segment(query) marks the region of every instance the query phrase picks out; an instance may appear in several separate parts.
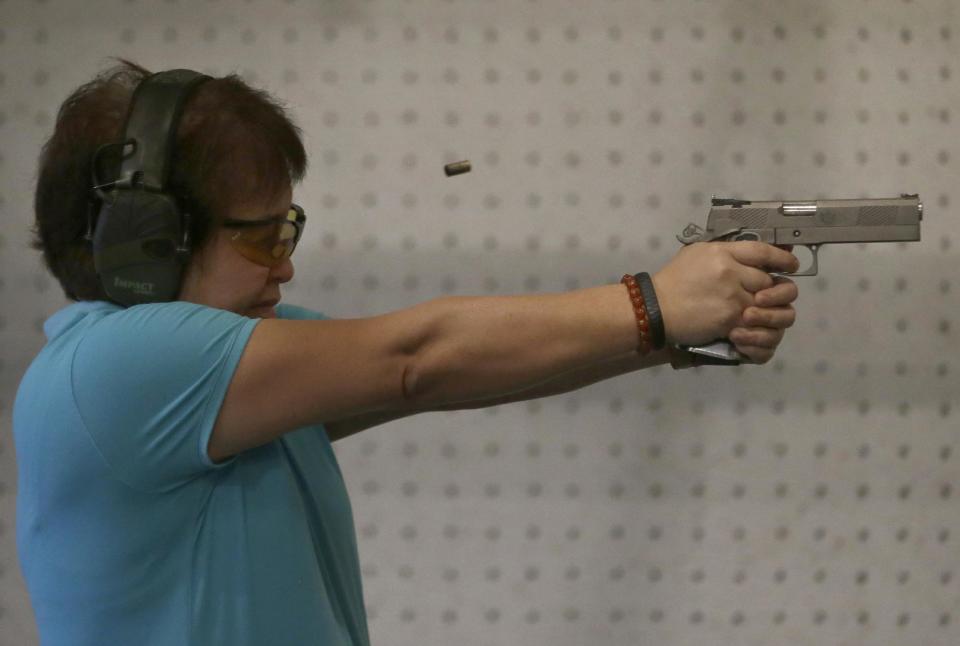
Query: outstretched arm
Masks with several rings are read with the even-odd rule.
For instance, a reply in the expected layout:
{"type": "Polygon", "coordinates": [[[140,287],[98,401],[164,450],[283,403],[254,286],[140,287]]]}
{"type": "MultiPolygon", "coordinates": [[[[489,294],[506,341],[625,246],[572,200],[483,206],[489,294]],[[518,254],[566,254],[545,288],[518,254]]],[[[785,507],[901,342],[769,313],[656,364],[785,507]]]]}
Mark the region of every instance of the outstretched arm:
{"type": "Polygon", "coordinates": [[[528,388],[512,393],[491,398],[460,402],[412,411],[387,411],[365,414],[324,424],[331,441],[339,440],[372,427],[401,418],[428,412],[475,409],[536,399],[567,393],[610,378],[658,365],[669,363],[670,359],[667,349],[642,356],[633,351],[610,360],[572,370],[528,388]]]}
{"type": "MultiPolygon", "coordinates": [[[[632,351],[610,360],[602,361],[572,370],[525,389],[496,397],[455,403],[412,411],[384,411],[360,415],[325,424],[330,440],[335,441],[372,427],[397,419],[426,412],[482,408],[562,394],[620,375],[671,362],[671,350],[665,349],[643,357],[632,351]]],[[[757,363],[765,363],[771,359],[784,334],[784,330],[794,324],[795,312],[791,304],[797,297],[796,285],[788,279],[779,279],[776,285],[756,293],[757,306],[747,308],[742,315],[739,326],[731,331],[730,337],[740,352],[757,363]]],[[[682,358],[678,356],[678,366],[683,364],[682,358]]]]}

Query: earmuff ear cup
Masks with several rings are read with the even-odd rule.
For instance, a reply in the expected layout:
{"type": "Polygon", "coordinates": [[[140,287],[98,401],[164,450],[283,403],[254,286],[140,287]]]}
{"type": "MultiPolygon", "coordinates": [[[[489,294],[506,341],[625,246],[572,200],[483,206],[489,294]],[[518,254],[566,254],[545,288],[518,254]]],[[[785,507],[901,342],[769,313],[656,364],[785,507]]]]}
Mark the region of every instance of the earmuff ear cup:
{"type": "Polygon", "coordinates": [[[110,193],[101,208],[93,241],[94,264],[107,295],[117,303],[126,306],[144,303],[173,301],[178,296],[184,263],[183,245],[184,234],[180,210],[174,198],[167,194],[135,189],[129,190],[119,189],[110,193]]]}

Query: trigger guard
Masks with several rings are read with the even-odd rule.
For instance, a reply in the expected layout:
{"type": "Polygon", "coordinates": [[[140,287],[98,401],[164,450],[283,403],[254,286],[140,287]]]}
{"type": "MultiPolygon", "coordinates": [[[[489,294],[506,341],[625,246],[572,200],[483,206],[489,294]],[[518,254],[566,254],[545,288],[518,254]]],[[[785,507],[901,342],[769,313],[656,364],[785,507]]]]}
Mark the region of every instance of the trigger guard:
{"type": "Polygon", "coordinates": [[[777,272],[768,272],[770,276],[790,278],[801,276],[814,276],[818,275],[818,254],[821,243],[816,244],[805,244],[793,245],[796,246],[802,246],[808,248],[812,255],[813,260],[811,266],[806,271],[793,273],[777,272]]]}

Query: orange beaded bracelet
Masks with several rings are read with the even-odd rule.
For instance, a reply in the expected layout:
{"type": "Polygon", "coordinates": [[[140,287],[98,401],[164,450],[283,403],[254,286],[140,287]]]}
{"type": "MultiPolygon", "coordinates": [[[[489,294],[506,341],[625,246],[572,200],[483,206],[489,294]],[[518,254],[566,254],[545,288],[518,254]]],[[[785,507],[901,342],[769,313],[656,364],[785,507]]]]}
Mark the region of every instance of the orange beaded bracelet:
{"type": "Polygon", "coordinates": [[[622,278],[620,282],[626,285],[628,289],[631,301],[633,305],[639,334],[639,341],[637,350],[640,355],[646,355],[651,351],[652,346],[649,329],[649,322],[644,298],[639,285],[633,275],[625,274],[622,278]]]}

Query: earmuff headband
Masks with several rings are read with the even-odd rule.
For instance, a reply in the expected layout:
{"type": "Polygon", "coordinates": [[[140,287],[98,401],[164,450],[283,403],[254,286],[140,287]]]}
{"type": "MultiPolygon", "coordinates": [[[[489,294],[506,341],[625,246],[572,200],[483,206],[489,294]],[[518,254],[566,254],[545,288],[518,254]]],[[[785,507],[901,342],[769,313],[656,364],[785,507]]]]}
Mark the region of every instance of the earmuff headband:
{"type": "Polygon", "coordinates": [[[166,190],[177,127],[184,105],[195,89],[210,77],[191,70],[177,69],[153,74],[140,83],[134,92],[126,124],[124,139],[134,141],[133,151],[123,159],[117,184],[121,186],[137,185],[146,189],[160,192],[166,190]]]}

